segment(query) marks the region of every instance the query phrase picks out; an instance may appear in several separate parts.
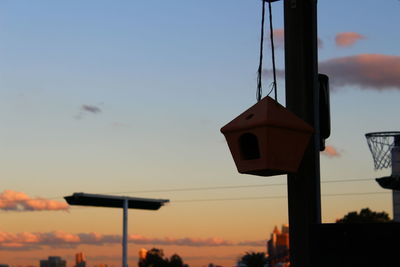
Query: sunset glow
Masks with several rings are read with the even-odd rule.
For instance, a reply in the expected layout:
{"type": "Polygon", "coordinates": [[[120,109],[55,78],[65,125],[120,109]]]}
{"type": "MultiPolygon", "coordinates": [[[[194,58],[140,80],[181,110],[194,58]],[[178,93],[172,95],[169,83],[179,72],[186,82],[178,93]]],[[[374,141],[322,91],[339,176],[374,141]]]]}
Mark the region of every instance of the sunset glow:
{"type": "MultiPolygon", "coordinates": [[[[260,49],[261,1],[202,0],[140,1],[74,0],[64,1],[42,0],[5,0],[0,3],[0,80],[0,148],[0,263],[15,267],[40,266],[39,261],[57,255],[67,261],[67,267],[74,267],[76,254],[82,252],[85,256],[89,267],[106,264],[110,267],[121,266],[123,209],[97,207],[69,206],[63,198],[77,192],[145,198],[167,199],[171,201],[157,211],[129,209],[128,246],[129,266],[137,266],[140,249],[161,248],[167,258],[177,253],[190,267],[202,267],[211,264],[232,267],[245,252],[267,252],[267,243],[274,228],[288,224],[287,175],[264,177],[239,174],[220,128],[256,103],[257,71],[260,49]]],[[[379,187],[374,178],[389,175],[389,169],[374,171],[372,158],[364,135],[368,132],[399,130],[400,59],[398,30],[400,9],[400,1],[362,1],[362,12],[359,1],[339,1],[318,0],[318,71],[328,75],[330,80],[331,136],[326,141],[326,150],[320,153],[322,222],[333,222],[349,212],[367,207],[375,211],[385,211],[392,216],[392,200],[390,192],[379,187]]],[[[273,1],[273,27],[278,84],[277,101],[285,107],[285,77],[283,1],[273,1]]],[[[273,82],[269,25],[266,20],[263,71],[263,96],[267,95],[273,82]]]]}

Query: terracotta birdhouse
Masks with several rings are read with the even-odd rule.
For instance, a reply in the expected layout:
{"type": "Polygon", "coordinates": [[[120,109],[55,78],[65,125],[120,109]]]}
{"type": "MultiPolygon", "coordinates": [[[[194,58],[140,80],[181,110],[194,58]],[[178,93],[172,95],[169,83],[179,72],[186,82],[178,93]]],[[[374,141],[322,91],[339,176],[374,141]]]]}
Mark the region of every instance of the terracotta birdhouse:
{"type": "Polygon", "coordinates": [[[265,97],[222,128],[221,131],[224,135],[226,139],[237,168],[240,173],[250,174],[262,176],[270,176],[290,173],[294,173],[297,171],[310,138],[314,130],[311,126],[295,115],[270,97],[265,97]]]}

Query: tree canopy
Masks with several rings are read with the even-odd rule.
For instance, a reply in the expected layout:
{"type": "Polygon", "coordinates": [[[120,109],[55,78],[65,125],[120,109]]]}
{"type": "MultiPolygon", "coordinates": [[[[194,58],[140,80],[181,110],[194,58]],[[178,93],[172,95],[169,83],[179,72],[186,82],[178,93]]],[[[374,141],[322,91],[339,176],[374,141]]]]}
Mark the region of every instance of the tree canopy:
{"type": "Polygon", "coordinates": [[[375,223],[390,222],[392,221],[387,213],[383,211],[384,212],[376,212],[372,211],[368,208],[363,208],[358,214],[356,211],[350,212],[343,217],[343,218],[336,220],[336,223],[375,223]]]}
{"type": "Polygon", "coordinates": [[[153,248],[147,252],[146,257],[146,258],[139,261],[139,267],[188,267],[188,265],[184,264],[182,259],[179,255],[175,254],[174,254],[169,258],[171,259],[165,258],[164,257],[164,253],[162,249],[153,248]]]}
{"type": "Polygon", "coordinates": [[[265,253],[261,252],[246,252],[246,254],[241,257],[238,262],[240,265],[250,267],[264,267],[267,263],[268,260],[267,259],[265,253]]]}

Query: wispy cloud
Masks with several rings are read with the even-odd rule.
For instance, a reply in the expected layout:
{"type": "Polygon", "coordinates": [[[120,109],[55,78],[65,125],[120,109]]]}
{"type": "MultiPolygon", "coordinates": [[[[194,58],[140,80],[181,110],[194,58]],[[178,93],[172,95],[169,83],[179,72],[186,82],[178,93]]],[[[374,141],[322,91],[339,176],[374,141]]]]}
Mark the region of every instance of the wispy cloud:
{"type": "Polygon", "coordinates": [[[4,190],[0,195],[0,210],[11,211],[46,211],[63,210],[65,211],[69,209],[68,203],[58,201],[41,198],[31,198],[26,194],[22,192],[18,192],[10,190],[4,190]]]}
{"type": "Polygon", "coordinates": [[[93,105],[83,104],[79,109],[78,114],[74,116],[77,120],[82,119],[85,115],[94,114],[98,114],[102,112],[102,110],[99,106],[93,105]]]}
{"type": "Polygon", "coordinates": [[[400,56],[394,56],[378,54],[362,54],[358,55],[331,59],[326,61],[320,62],[319,66],[320,72],[325,73],[330,77],[330,80],[333,85],[340,86],[352,85],[362,88],[382,90],[387,89],[400,89],[400,56]]]}
{"type": "Polygon", "coordinates": [[[365,36],[355,32],[341,32],[343,33],[338,33],[335,38],[336,45],[340,47],[349,47],[353,45],[360,40],[365,39],[365,36]]]}
{"type": "Polygon", "coordinates": [[[324,152],[323,150],[322,155],[329,157],[340,157],[341,155],[335,147],[328,145],[327,147],[326,145],[324,152]]]}
{"type": "Polygon", "coordinates": [[[81,108],[82,111],[97,114],[95,113],[100,113],[101,111],[101,110],[98,106],[90,105],[82,105],[81,108]]]}
{"type": "Polygon", "coordinates": [[[166,238],[160,239],[148,238],[138,235],[130,235],[129,240],[135,243],[146,244],[168,245],[185,246],[232,246],[238,244],[219,238],[209,238],[205,239],[197,238],[166,238]]]}
{"type": "MultiPolygon", "coordinates": [[[[86,233],[72,234],[59,231],[40,233],[30,233],[26,232],[20,233],[9,233],[0,231],[0,250],[23,250],[42,249],[50,247],[53,248],[75,248],[79,245],[93,245],[100,246],[114,244],[120,244],[122,239],[120,235],[104,235],[97,233],[86,233]]],[[[147,245],[179,246],[200,247],[240,246],[252,246],[257,247],[265,245],[265,241],[251,241],[235,242],[218,238],[173,238],[169,237],[163,238],[149,238],[139,235],[129,235],[128,241],[136,244],[147,245]]]]}
{"type": "MultiPolygon", "coordinates": [[[[284,47],[284,30],[282,27],[281,29],[277,29],[273,30],[274,44],[275,48],[278,48],[283,49],[284,47]]],[[[270,44],[269,41],[270,36],[268,33],[268,36],[264,37],[268,39],[268,44],[270,44]]]]}

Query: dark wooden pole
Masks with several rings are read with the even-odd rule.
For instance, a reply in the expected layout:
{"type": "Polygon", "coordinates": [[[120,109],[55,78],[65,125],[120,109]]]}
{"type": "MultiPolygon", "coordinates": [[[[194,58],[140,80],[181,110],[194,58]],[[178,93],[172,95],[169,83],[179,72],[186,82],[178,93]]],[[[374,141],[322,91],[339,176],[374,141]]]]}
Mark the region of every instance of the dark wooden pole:
{"type": "Polygon", "coordinates": [[[288,202],[290,233],[290,260],[293,267],[312,267],[311,230],[312,226],[321,222],[320,183],[319,140],[319,123],[318,104],[319,106],[317,55],[318,44],[317,37],[317,0],[284,0],[285,48],[285,70],[286,92],[286,107],[315,128],[315,132],[306,151],[298,173],[288,175],[288,202]]]}

